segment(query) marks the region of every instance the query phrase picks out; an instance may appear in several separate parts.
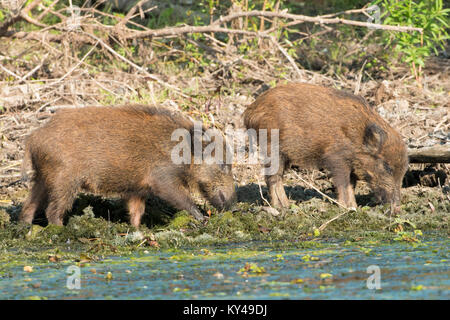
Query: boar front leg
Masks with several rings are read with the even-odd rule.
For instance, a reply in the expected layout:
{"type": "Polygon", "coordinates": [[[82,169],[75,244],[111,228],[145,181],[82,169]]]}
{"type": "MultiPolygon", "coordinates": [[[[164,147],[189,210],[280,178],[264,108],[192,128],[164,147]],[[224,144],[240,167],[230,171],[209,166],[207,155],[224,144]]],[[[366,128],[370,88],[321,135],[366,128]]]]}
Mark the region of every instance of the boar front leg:
{"type": "Polygon", "coordinates": [[[163,190],[162,192],[158,192],[156,195],[160,197],[164,200],[168,202],[175,207],[180,210],[186,210],[190,212],[197,220],[202,221],[205,219],[203,215],[197,207],[191,198],[189,193],[186,189],[182,188],[177,188],[174,186],[172,186],[171,190],[163,190]]]}
{"type": "Polygon", "coordinates": [[[175,207],[180,210],[186,210],[190,212],[197,220],[202,221],[205,219],[203,215],[197,207],[193,201],[187,188],[183,185],[181,181],[169,179],[163,179],[159,180],[155,179],[151,185],[151,189],[154,194],[162,199],[166,201],[175,207]]]}
{"type": "MultiPolygon", "coordinates": [[[[337,182],[338,202],[345,205],[348,208],[357,208],[356,199],[355,200],[354,190],[351,184],[348,182],[343,183],[339,182],[338,184],[337,182]]],[[[339,180],[341,179],[337,179],[335,180],[339,180]]]]}
{"type": "Polygon", "coordinates": [[[289,205],[289,201],[286,195],[283,184],[282,177],[278,175],[274,175],[270,176],[266,176],[266,181],[269,191],[270,201],[272,206],[277,207],[286,207],[289,205]]]}
{"type": "Polygon", "coordinates": [[[354,191],[354,186],[356,183],[356,179],[348,165],[344,160],[334,158],[330,160],[326,164],[327,169],[330,171],[332,178],[337,190],[338,198],[338,202],[348,208],[356,208],[357,206],[354,191]]]}
{"type": "Polygon", "coordinates": [[[350,178],[350,172],[345,171],[343,172],[332,173],[332,176],[337,190],[338,198],[338,202],[347,207],[348,208],[356,208],[357,206],[353,187],[350,178]]]}

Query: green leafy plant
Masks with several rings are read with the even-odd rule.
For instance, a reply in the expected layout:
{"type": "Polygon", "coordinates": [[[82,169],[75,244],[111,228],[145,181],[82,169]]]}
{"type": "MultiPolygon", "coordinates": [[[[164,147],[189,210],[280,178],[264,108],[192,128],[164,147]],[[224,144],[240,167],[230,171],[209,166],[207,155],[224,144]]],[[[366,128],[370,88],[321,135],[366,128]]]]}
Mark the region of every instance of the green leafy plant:
{"type": "Polygon", "coordinates": [[[388,45],[393,44],[395,52],[400,55],[401,61],[409,64],[411,71],[421,86],[421,81],[422,69],[425,64],[425,59],[433,52],[438,55],[437,47],[444,48],[445,40],[450,38],[446,28],[449,28],[448,12],[450,12],[450,8],[443,8],[443,0],[424,0],[420,1],[406,0],[377,0],[372,5],[382,5],[383,11],[380,17],[383,24],[419,27],[423,29],[423,33],[417,32],[403,32],[385,33],[385,39],[388,45]]]}

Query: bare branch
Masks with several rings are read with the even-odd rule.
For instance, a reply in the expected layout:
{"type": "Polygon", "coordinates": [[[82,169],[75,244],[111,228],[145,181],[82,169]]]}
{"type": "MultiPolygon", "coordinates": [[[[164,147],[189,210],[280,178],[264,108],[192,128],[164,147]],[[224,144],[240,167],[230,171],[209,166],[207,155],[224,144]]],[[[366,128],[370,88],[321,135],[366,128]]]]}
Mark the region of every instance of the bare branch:
{"type": "Polygon", "coordinates": [[[293,59],[285,49],[278,43],[274,37],[270,37],[270,38],[272,42],[287,59],[290,63],[296,72],[299,77],[299,78],[303,78],[304,75],[302,73],[293,59]]]}
{"type": "Polygon", "coordinates": [[[215,26],[210,25],[206,26],[193,26],[171,27],[156,30],[136,31],[132,32],[124,37],[128,39],[141,38],[152,37],[156,38],[173,36],[177,36],[185,34],[198,33],[212,33],[210,32],[218,33],[239,34],[251,36],[255,36],[268,37],[268,35],[264,33],[248,31],[244,30],[236,29],[231,29],[215,26]]]}
{"type": "Polygon", "coordinates": [[[261,11],[252,10],[254,11],[240,12],[234,13],[224,17],[221,17],[212,23],[211,26],[221,25],[228,22],[241,17],[260,17],[283,18],[298,21],[310,22],[314,23],[325,24],[343,24],[366,27],[369,27],[386,30],[398,31],[402,32],[415,31],[423,32],[422,28],[411,27],[407,26],[395,26],[378,24],[345,19],[339,18],[335,18],[313,17],[301,15],[294,14],[290,14],[285,10],[281,12],[261,11]]]}
{"type": "MultiPolygon", "coordinates": [[[[118,29],[126,25],[130,19],[132,19],[134,14],[138,8],[142,8],[140,7],[145,3],[149,1],[150,0],[141,0],[137,3],[130,9],[125,17],[119,21],[119,23],[115,25],[115,29],[118,29]]],[[[148,10],[146,11],[150,11],[156,8],[156,6],[154,6],[148,10]]]]}
{"type": "Polygon", "coordinates": [[[29,19],[28,23],[29,22],[34,24],[35,20],[28,16],[29,12],[37,6],[39,5],[42,0],[35,0],[23,9],[18,12],[18,14],[12,16],[0,25],[0,37],[6,34],[7,31],[9,27],[20,20],[25,18],[29,19]]]}

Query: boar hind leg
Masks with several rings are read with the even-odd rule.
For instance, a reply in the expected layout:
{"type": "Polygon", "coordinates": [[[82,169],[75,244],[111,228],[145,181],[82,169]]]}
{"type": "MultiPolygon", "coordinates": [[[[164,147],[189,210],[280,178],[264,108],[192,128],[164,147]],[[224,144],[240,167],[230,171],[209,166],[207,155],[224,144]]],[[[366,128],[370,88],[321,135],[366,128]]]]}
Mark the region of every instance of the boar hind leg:
{"type": "Polygon", "coordinates": [[[61,226],[63,225],[63,221],[64,215],[67,211],[71,209],[74,201],[79,191],[77,187],[66,183],[62,183],[60,184],[56,184],[53,188],[49,188],[49,203],[46,212],[46,214],[49,224],[53,224],[61,226]]]}
{"type": "Polygon", "coordinates": [[[279,164],[279,168],[277,173],[273,175],[266,175],[266,183],[269,190],[270,201],[272,206],[277,207],[285,207],[289,206],[289,201],[286,195],[283,184],[283,175],[285,167],[285,162],[283,158],[284,157],[280,157],[279,164]]]}
{"type": "Polygon", "coordinates": [[[36,213],[40,209],[45,209],[47,202],[47,191],[45,185],[42,180],[35,180],[30,193],[27,198],[23,206],[19,219],[20,221],[31,224],[36,213]]]}
{"type": "Polygon", "coordinates": [[[128,208],[130,217],[130,222],[134,227],[138,228],[140,224],[142,215],[144,214],[145,210],[145,199],[141,197],[137,196],[133,196],[129,198],[128,197],[127,204],[128,208]]]}

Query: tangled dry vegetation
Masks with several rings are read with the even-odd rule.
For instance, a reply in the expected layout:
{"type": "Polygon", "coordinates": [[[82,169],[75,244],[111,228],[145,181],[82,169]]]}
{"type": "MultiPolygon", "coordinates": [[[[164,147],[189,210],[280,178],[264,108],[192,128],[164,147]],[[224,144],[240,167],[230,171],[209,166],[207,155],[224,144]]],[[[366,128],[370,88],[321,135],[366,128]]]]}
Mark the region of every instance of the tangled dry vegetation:
{"type": "MultiPolygon", "coordinates": [[[[429,60],[420,89],[404,65],[392,68],[384,79],[373,78],[364,68],[341,75],[320,73],[301,68],[289,52],[293,49],[283,35],[285,30],[303,24],[321,24],[320,32],[298,32],[296,36],[308,39],[321,37],[324,33],[333,32],[332,25],[341,24],[367,27],[365,22],[340,18],[352,14],[365,14],[365,8],[332,15],[312,17],[290,14],[285,11],[246,11],[234,5],[226,16],[213,19],[209,25],[192,26],[184,25],[156,30],[150,29],[135,20],[155,8],[146,8],[142,0],[123,16],[104,13],[95,6],[82,6],[79,15],[74,15],[71,6],[55,10],[58,0],[51,3],[35,0],[24,7],[10,8],[11,14],[0,26],[0,144],[0,195],[5,202],[11,203],[13,193],[26,187],[19,181],[24,139],[30,131],[42,124],[56,110],[64,107],[132,103],[156,104],[180,110],[193,117],[220,128],[238,128],[242,126],[241,115],[246,106],[259,94],[268,88],[284,81],[308,82],[344,89],[362,95],[395,127],[399,129],[411,148],[448,143],[450,95],[450,59],[434,58],[429,60]],[[248,31],[248,17],[259,17],[261,24],[257,30],[248,31]],[[48,25],[44,19],[50,15],[57,18],[59,22],[48,25]],[[104,17],[109,18],[110,24],[104,23],[104,17]],[[16,28],[18,22],[24,28],[16,28]]],[[[234,171],[240,186],[264,180],[258,174],[258,168],[239,166],[234,171]]],[[[300,172],[307,181],[313,181],[323,189],[330,185],[320,172],[300,172]]],[[[380,26],[378,27],[402,32],[415,28],[380,26]]],[[[304,185],[296,175],[290,174],[289,183],[304,185]]],[[[355,44],[354,50],[366,50],[363,42],[355,44]]],[[[449,166],[437,165],[444,173],[449,174],[449,166]]],[[[424,169],[426,165],[419,165],[414,169],[424,169]]],[[[446,184],[445,180],[430,184],[446,184]]]]}

